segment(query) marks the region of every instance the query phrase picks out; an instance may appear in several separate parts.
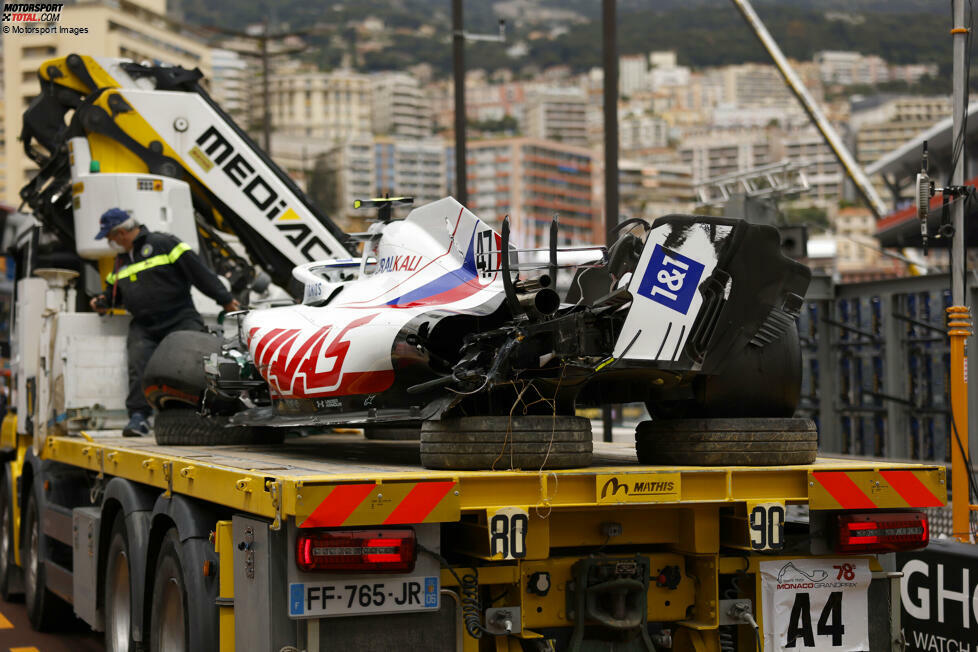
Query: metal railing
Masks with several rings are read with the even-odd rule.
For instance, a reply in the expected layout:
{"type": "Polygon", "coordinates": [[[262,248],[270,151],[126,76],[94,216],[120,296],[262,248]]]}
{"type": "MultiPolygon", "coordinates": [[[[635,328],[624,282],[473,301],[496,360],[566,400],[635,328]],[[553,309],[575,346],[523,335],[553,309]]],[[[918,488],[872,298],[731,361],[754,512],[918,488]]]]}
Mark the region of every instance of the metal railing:
{"type": "MultiPolygon", "coordinates": [[[[799,324],[803,362],[802,401],[798,415],[813,418],[818,425],[820,452],[826,453],[936,462],[948,462],[953,443],[950,425],[949,374],[949,343],[944,310],[951,305],[948,275],[933,275],[835,286],[826,276],[813,279],[799,324]]],[[[978,409],[968,411],[971,449],[978,451],[978,409]]],[[[969,396],[972,405],[978,405],[978,383],[970,383],[969,396]]],[[[976,305],[978,288],[968,288],[969,304],[976,305]]],[[[973,335],[968,344],[973,351],[975,344],[973,335]]]]}

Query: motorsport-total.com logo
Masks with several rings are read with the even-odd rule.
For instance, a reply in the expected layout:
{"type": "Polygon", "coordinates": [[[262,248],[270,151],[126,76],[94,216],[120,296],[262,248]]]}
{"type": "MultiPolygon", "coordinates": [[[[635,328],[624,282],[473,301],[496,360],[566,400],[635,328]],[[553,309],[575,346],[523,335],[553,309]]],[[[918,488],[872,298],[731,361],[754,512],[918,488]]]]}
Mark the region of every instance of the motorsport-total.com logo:
{"type": "Polygon", "coordinates": [[[89,27],[64,26],[59,24],[64,3],[15,3],[5,2],[2,10],[0,32],[5,35],[10,34],[36,36],[50,34],[71,35],[75,36],[88,33],[89,27]]]}
{"type": "Polygon", "coordinates": [[[24,23],[47,22],[59,22],[64,3],[4,3],[2,14],[2,22],[24,23]]]}

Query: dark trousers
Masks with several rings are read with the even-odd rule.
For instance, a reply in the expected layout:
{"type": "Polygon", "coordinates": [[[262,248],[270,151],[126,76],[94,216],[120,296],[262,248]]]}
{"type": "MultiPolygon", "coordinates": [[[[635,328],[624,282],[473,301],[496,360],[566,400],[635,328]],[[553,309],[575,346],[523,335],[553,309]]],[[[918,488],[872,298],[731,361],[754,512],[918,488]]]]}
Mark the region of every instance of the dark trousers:
{"type": "Polygon", "coordinates": [[[125,405],[130,416],[135,412],[139,412],[146,416],[150,415],[152,410],[145,397],[142,385],[142,378],[148,362],[162,340],[169,334],[176,331],[205,331],[202,317],[194,310],[183,310],[166,320],[166,324],[161,326],[144,324],[133,319],[130,324],[127,341],[129,391],[125,405]]]}

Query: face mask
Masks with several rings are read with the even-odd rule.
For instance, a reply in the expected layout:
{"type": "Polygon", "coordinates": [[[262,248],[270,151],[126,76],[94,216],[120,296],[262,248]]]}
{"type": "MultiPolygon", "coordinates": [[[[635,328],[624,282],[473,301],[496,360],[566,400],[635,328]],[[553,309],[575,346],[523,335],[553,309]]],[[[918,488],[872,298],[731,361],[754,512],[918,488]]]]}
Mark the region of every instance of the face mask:
{"type": "Polygon", "coordinates": [[[119,253],[125,253],[126,249],[121,245],[115,242],[109,241],[109,246],[114,252],[119,253]]]}

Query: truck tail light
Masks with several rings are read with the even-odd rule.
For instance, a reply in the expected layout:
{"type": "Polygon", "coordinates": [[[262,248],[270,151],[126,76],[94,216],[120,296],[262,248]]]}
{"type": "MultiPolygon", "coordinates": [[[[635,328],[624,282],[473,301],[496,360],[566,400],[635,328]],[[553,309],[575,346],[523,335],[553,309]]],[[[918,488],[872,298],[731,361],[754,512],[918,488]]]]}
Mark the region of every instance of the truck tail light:
{"type": "Polygon", "coordinates": [[[416,539],[414,531],[409,529],[326,531],[303,532],[298,535],[296,547],[296,565],[304,571],[411,572],[414,568],[416,557],[416,539]]]}
{"type": "Polygon", "coordinates": [[[929,538],[927,516],[921,512],[902,513],[848,514],[838,516],[838,535],[836,545],[836,551],[844,553],[876,553],[918,549],[927,545],[929,538]]]}

